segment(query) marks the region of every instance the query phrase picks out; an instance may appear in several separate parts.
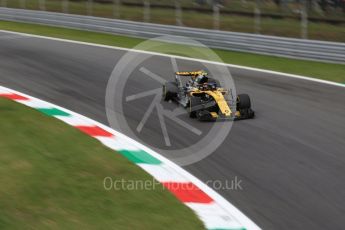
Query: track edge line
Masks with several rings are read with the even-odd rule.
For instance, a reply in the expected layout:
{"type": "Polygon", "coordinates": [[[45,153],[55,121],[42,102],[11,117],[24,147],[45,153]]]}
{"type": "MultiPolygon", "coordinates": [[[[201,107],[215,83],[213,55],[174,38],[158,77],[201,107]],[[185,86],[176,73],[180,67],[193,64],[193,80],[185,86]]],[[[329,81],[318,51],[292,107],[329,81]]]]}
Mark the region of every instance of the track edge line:
{"type": "Polygon", "coordinates": [[[6,30],[1,30],[0,28],[0,32],[7,33],[15,34],[24,36],[58,41],[63,42],[72,43],[97,47],[100,47],[110,49],[120,50],[147,54],[179,59],[184,60],[194,61],[212,64],[225,66],[235,68],[246,70],[255,71],[263,73],[267,73],[276,75],[286,77],[297,79],[310,81],[329,85],[341,87],[345,87],[345,84],[335,82],[306,76],[294,74],[292,74],[276,71],[257,68],[238,65],[213,61],[203,60],[204,59],[191,58],[173,55],[155,52],[139,50],[128,48],[100,44],[66,39],[58,38],[46,36],[32,34],[12,31],[6,30]]]}

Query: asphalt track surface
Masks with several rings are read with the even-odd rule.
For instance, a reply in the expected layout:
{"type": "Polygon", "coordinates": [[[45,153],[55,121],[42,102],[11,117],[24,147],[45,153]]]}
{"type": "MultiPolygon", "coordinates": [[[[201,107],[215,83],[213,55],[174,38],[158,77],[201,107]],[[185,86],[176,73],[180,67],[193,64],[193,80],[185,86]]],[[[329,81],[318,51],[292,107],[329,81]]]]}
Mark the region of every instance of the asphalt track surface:
{"type": "MultiPolygon", "coordinates": [[[[184,167],[203,181],[214,180],[226,181],[237,176],[242,182],[242,190],[218,190],[221,194],[263,229],[344,229],[345,218],[345,88],[296,79],[274,76],[270,74],[254,74],[252,71],[233,69],[231,71],[236,84],[237,91],[249,93],[253,100],[253,106],[257,115],[256,119],[235,122],[231,131],[221,146],[211,155],[197,163],[184,167]]],[[[0,84],[70,109],[106,124],[108,122],[105,113],[105,90],[108,79],[116,63],[126,51],[115,50],[88,46],[0,33],[0,84]]],[[[156,118],[149,119],[143,130],[143,139],[148,138],[153,145],[163,146],[162,133],[156,118]]],[[[128,118],[128,123],[135,128],[140,121],[151,98],[145,98],[138,104],[130,106],[123,112],[128,118]]],[[[184,146],[195,137],[185,130],[167,121],[168,130],[175,147],[184,146]]],[[[164,76],[171,76],[172,69],[168,65],[164,57],[155,57],[144,66],[164,76]]],[[[150,81],[144,81],[139,77],[129,83],[128,90],[145,88],[150,81]]],[[[199,67],[198,63],[177,60],[179,68],[185,70],[199,67]]],[[[201,123],[201,129],[207,129],[210,123],[201,123]]]]}

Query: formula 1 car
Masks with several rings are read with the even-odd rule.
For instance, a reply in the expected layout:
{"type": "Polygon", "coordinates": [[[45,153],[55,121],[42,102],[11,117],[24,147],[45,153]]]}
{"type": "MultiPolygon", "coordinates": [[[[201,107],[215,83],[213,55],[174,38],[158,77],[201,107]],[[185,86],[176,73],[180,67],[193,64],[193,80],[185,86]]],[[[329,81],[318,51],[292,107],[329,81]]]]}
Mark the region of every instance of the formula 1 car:
{"type": "Polygon", "coordinates": [[[234,120],[249,119],[254,117],[254,112],[251,108],[251,102],[249,96],[246,94],[238,94],[235,100],[231,90],[227,90],[221,87],[219,81],[213,78],[207,77],[207,72],[200,70],[202,71],[184,72],[175,72],[175,81],[169,81],[163,85],[163,100],[168,101],[174,101],[186,108],[191,118],[196,118],[201,121],[214,121],[220,119],[230,119],[234,120]],[[182,78],[185,77],[189,77],[186,83],[183,83],[182,78]]]}

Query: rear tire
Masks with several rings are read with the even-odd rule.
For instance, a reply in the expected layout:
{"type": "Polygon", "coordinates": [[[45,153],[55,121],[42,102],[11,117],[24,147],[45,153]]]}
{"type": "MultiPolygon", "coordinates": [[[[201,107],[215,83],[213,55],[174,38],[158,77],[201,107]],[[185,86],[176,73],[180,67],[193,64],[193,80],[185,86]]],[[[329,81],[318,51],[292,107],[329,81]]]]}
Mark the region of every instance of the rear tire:
{"type": "Polygon", "coordinates": [[[202,102],[200,97],[191,97],[189,102],[189,106],[188,111],[190,119],[191,118],[196,118],[197,116],[198,109],[196,108],[202,105],[202,102]]]}
{"type": "Polygon", "coordinates": [[[168,101],[173,100],[177,97],[178,92],[178,88],[176,83],[174,82],[167,82],[167,84],[166,82],[164,86],[163,84],[163,97],[164,101],[168,101]]]}

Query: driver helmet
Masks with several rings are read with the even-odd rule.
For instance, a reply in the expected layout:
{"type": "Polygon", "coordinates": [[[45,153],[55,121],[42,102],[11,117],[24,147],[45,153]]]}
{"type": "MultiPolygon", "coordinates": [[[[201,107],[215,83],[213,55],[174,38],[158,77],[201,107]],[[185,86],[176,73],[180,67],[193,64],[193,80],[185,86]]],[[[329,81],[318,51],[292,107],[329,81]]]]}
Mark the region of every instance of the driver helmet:
{"type": "Polygon", "coordinates": [[[207,82],[208,80],[209,79],[205,76],[207,75],[202,74],[198,75],[198,76],[195,81],[199,84],[203,84],[207,82]]]}

